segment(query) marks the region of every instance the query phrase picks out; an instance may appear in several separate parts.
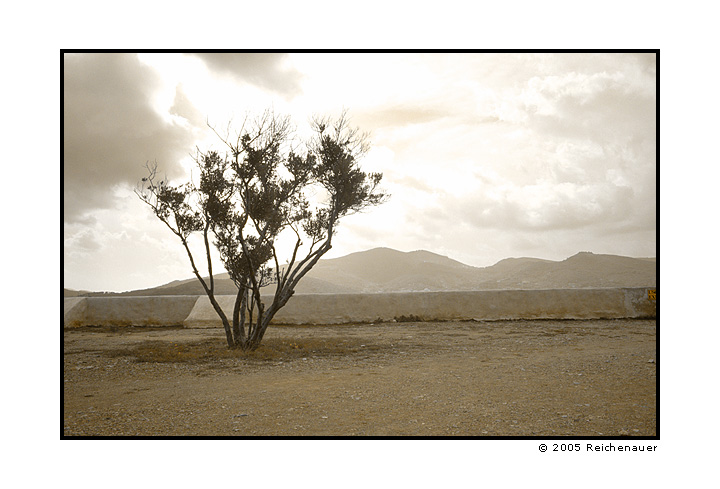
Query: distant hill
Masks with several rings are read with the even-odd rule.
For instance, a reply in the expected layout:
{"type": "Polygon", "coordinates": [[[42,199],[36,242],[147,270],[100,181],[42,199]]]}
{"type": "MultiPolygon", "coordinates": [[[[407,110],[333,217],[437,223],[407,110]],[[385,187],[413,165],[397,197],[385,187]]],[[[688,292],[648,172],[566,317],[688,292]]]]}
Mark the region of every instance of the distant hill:
{"type": "Polygon", "coordinates": [[[377,248],[368,251],[355,253],[339,258],[320,261],[307,275],[365,293],[389,291],[453,290],[458,288],[463,289],[474,284],[474,277],[477,269],[440,255],[425,251],[402,252],[387,248],[377,248]]]}
{"type": "MultiPolygon", "coordinates": [[[[656,285],[656,258],[637,258],[582,252],[561,261],[555,261],[532,258],[508,258],[486,268],[472,267],[444,256],[422,250],[410,252],[402,252],[387,248],[377,248],[337,258],[322,260],[301,280],[296,290],[298,294],[347,293],[365,293],[421,291],[515,289],[591,288],[614,287],[639,287],[656,285]]],[[[204,291],[196,278],[172,282],[158,287],[115,294],[65,290],[65,296],[90,295],[148,296],[161,295],[203,295],[204,291]]],[[[236,294],[236,288],[226,273],[215,275],[216,294],[236,294]]],[[[274,290],[272,286],[266,289],[269,294],[274,290]]]]}
{"type": "Polygon", "coordinates": [[[654,286],[656,282],[656,259],[640,259],[613,255],[595,254],[587,252],[581,252],[560,262],[525,258],[504,260],[493,266],[483,269],[486,277],[490,283],[495,282],[498,289],[578,288],[631,287],[654,286]]]}

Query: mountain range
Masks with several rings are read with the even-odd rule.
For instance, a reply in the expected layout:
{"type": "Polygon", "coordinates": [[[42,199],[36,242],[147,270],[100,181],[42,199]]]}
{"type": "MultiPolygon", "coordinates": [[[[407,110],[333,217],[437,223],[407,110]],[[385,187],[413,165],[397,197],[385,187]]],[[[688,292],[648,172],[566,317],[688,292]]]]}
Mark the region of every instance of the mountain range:
{"type": "MultiPolygon", "coordinates": [[[[485,290],[498,289],[537,289],[635,287],[656,286],[656,258],[638,258],[582,252],[561,261],[555,261],[532,258],[508,258],[488,267],[473,267],[441,255],[422,250],[409,252],[403,252],[387,248],[376,248],[338,258],[320,260],[300,282],[295,292],[299,294],[408,292],[413,291],[485,290]]],[[[171,282],[158,287],[119,293],[104,293],[64,290],[65,297],[98,295],[111,296],[204,295],[202,287],[196,278],[171,282]]],[[[216,295],[235,294],[237,289],[225,273],[215,275],[216,295]]],[[[265,293],[272,294],[275,289],[270,285],[265,293]]]]}

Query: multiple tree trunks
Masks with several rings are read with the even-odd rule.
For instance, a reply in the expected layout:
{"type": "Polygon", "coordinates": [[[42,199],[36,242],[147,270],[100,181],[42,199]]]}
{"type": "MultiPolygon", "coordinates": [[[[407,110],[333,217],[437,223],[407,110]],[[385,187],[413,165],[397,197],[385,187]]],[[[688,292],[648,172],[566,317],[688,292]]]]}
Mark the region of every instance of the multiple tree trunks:
{"type": "Polygon", "coordinates": [[[148,165],[149,174],[135,193],[152,208],[155,214],[182,241],[193,270],[223,323],[229,348],[253,350],[258,347],[272,318],[291,298],[298,283],[330,248],[333,234],[341,217],[384,202],[387,196],[377,189],[383,175],[376,173],[366,174],[359,169],[358,161],[368,150],[367,136],[350,127],[345,112],[335,121],[317,117],[313,122],[314,137],[305,144],[305,156],[301,155],[290,145],[293,141],[288,118],[267,111],[246,129],[247,119],[234,138],[216,133],[229,150],[224,156],[214,151],[198,152],[195,161],[199,169],[199,185],[192,181],[179,186],[172,186],[164,180],[157,181],[157,165],[148,165]],[[222,262],[238,289],[232,319],[228,318],[216,300],[212,272],[211,243],[220,253],[222,262]],[[192,233],[202,233],[210,283],[203,280],[187,240],[192,233]],[[275,243],[280,233],[288,229],[295,233],[296,240],[292,256],[281,268],[275,243]],[[275,295],[268,307],[261,301],[260,289],[272,283],[277,284],[275,295]],[[306,195],[318,195],[317,189],[322,189],[326,199],[311,205],[306,195]]]}

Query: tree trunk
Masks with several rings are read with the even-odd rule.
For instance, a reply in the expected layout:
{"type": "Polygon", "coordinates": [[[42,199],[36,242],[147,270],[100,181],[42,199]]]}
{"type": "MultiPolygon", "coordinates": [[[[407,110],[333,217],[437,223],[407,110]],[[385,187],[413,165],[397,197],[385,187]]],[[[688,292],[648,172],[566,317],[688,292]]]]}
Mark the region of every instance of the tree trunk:
{"type": "Polygon", "coordinates": [[[233,314],[233,347],[239,347],[244,349],[245,339],[245,330],[244,326],[245,320],[246,294],[246,287],[239,287],[235,302],[233,314]]]}
{"type": "Polygon", "coordinates": [[[209,299],[215,310],[221,319],[226,335],[226,340],[230,348],[234,348],[235,344],[233,337],[232,329],[227,317],[222,309],[216,300],[213,294],[208,294],[209,299]]]}

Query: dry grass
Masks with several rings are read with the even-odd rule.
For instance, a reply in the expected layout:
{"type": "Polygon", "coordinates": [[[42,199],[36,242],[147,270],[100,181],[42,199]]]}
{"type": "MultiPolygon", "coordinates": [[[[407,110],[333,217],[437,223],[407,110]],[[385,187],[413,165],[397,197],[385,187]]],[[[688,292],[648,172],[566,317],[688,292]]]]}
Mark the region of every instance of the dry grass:
{"type": "Polygon", "coordinates": [[[128,335],[141,332],[144,333],[158,331],[166,332],[176,330],[182,330],[185,328],[181,325],[171,326],[160,325],[162,326],[87,326],[73,327],[69,328],[64,326],[63,329],[64,332],[80,332],[103,333],[111,333],[119,335],[128,335]]]}
{"type": "Polygon", "coordinates": [[[223,343],[217,339],[210,339],[192,343],[184,342],[148,341],[124,348],[107,351],[107,355],[113,357],[132,357],[139,362],[176,363],[203,363],[215,361],[221,359],[243,359],[261,362],[289,361],[312,357],[350,356],[355,354],[366,353],[378,349],[359,340],[332,338],[310,338],[293,340],[289,339],[269,338],[264,341],[256,351],[231,350],[223,343]]]}

